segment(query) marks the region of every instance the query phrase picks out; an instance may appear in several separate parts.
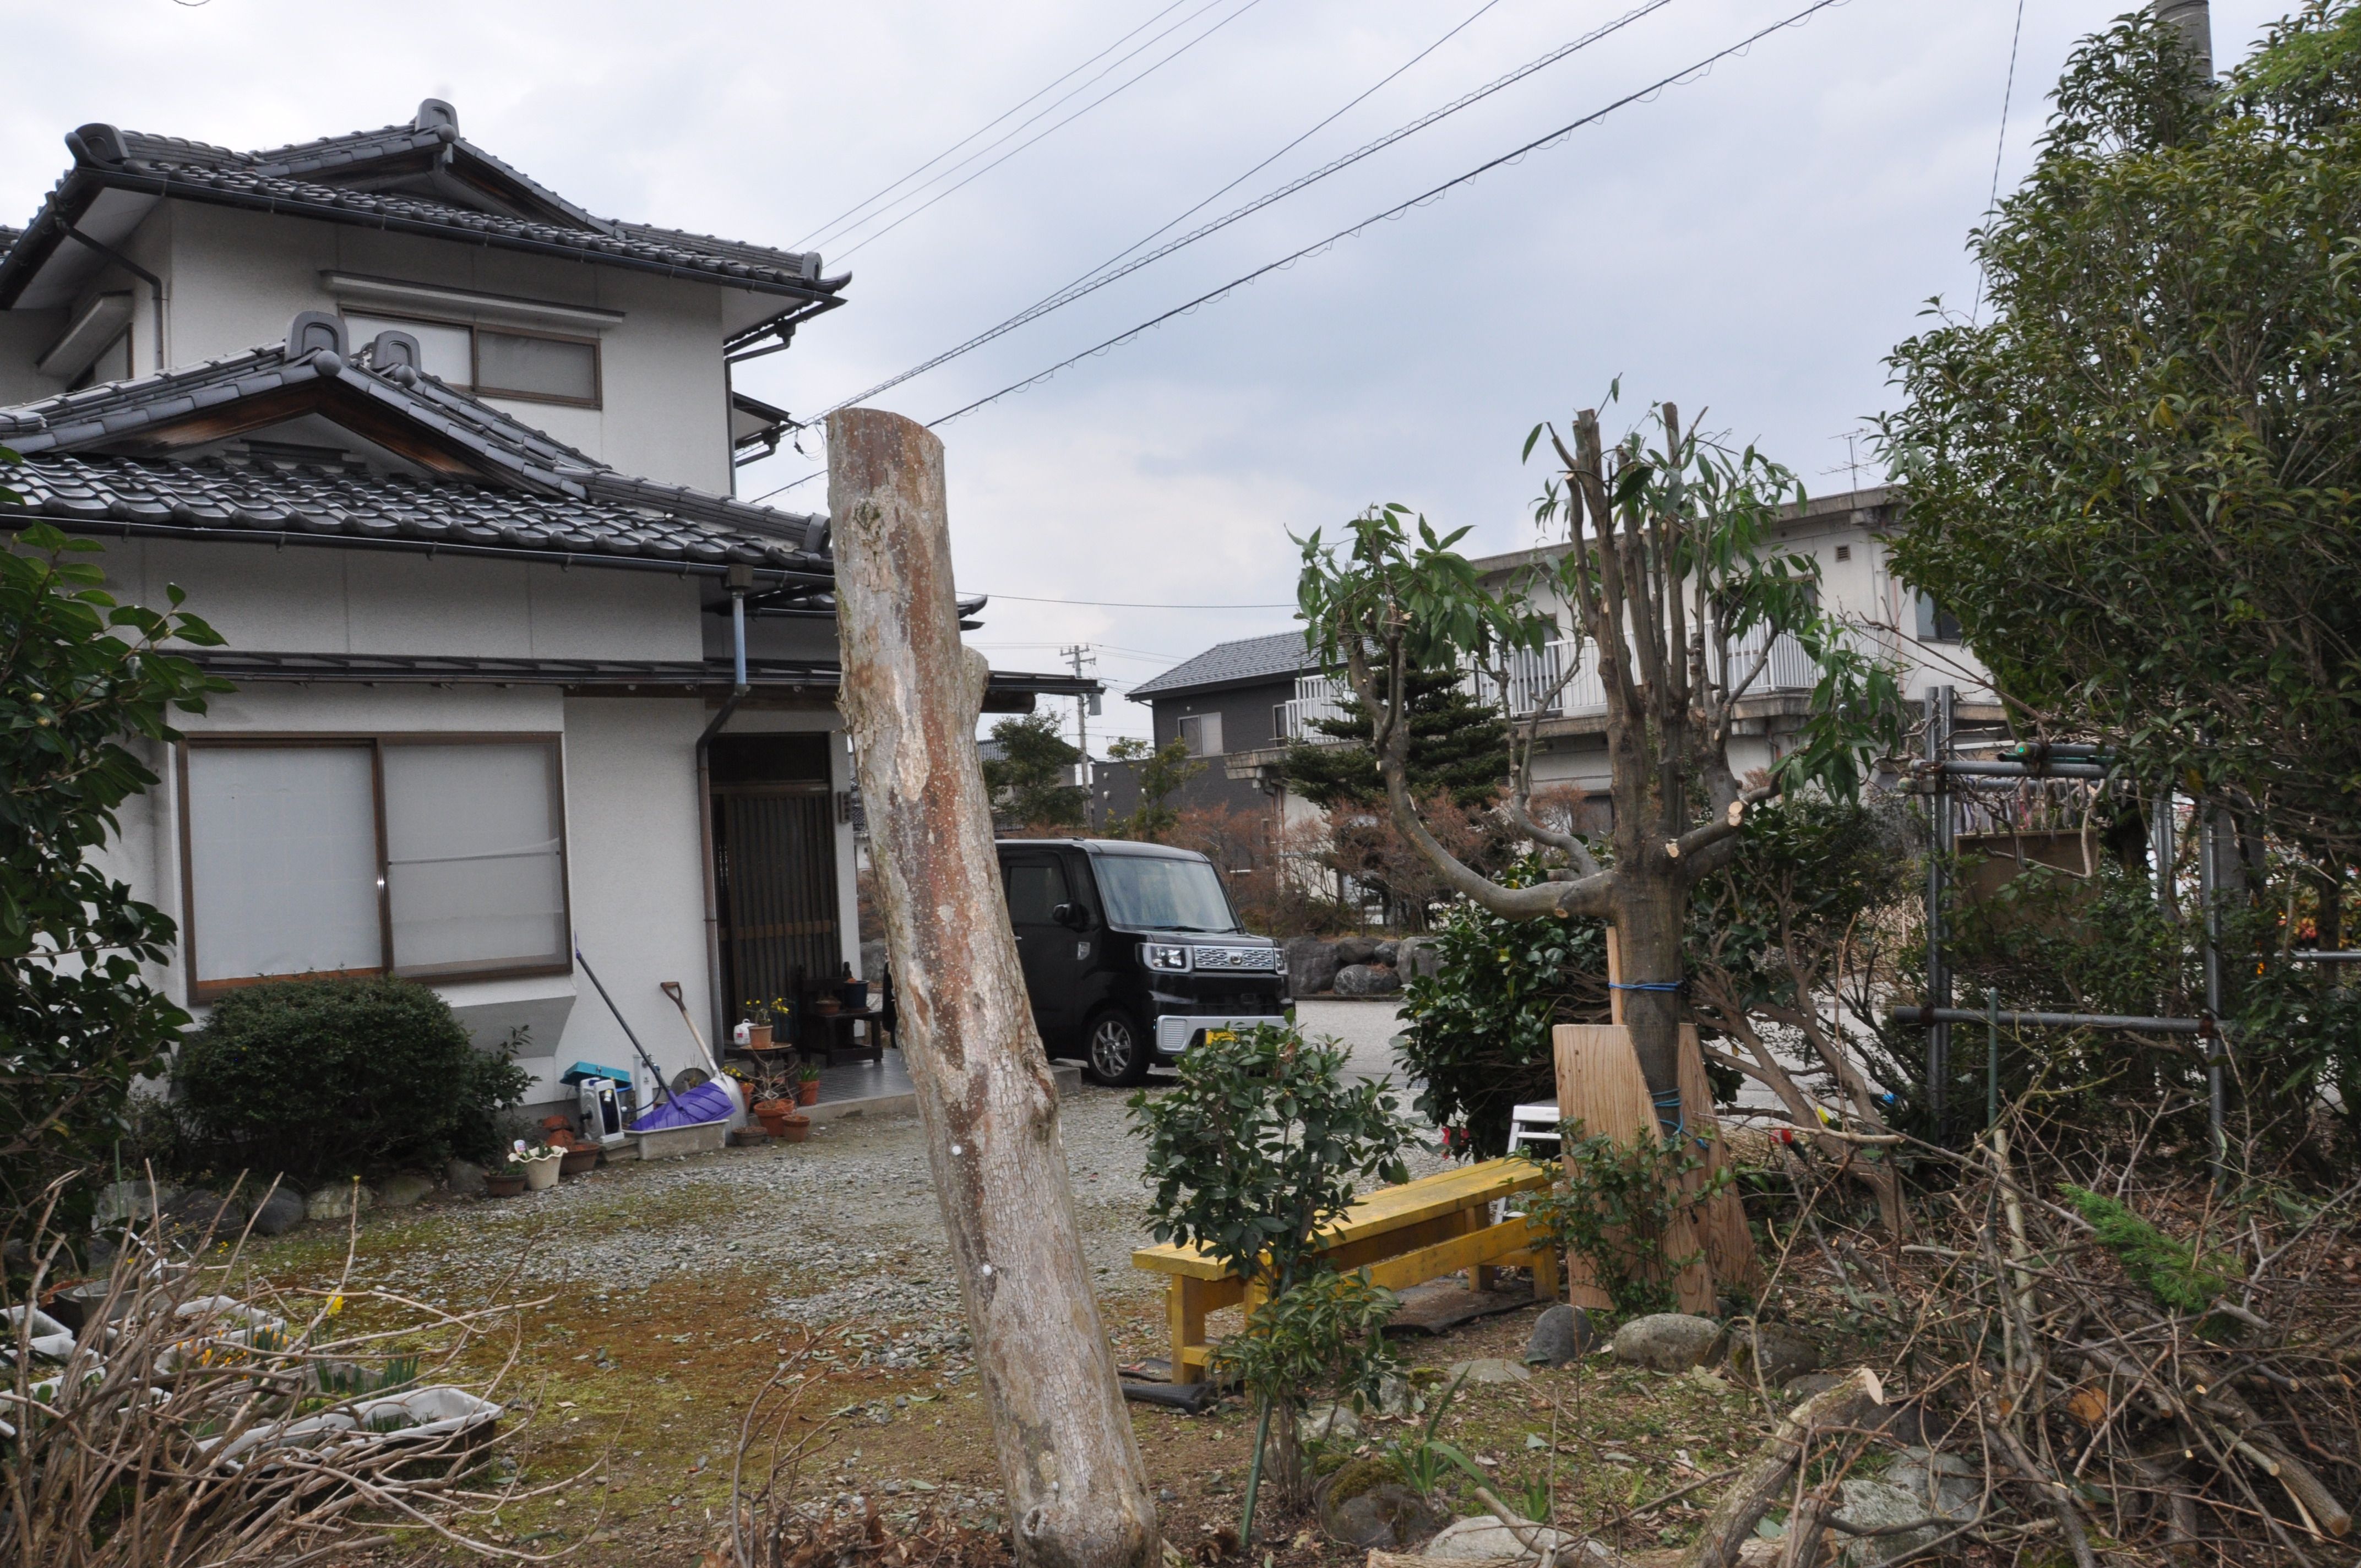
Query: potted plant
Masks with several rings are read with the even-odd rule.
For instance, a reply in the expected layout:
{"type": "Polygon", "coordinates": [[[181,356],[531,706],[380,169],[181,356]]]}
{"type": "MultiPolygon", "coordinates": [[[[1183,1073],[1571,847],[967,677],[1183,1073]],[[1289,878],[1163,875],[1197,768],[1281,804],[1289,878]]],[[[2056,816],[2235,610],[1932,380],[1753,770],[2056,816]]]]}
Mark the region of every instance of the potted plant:
{"type": "Polygon", "coordinates": [[[562,1151],[546,1144],[528,1146],[522,1140],[518,1140],[509,1155],[509,1163],[523,1175],[526,1190],[539,1191],[555,1186],[559,1179],[563,1156],[562,1151]]]}
{"type": "Polygon", "coordinates": [[[788,1143],[802,1143],[807,1138],[811,1124],[810,1118],[790,1108],[789,1113],[779,1119],[774,1135],[788,1143]]]}
{"type": "Polygon", "coordinates": [[[792,1100],[774,1098],[757,1101],[751,1108],[752,1113],[758,1120],[765,1131],[774,1136],[784,1136],[784,1126],[788,1118],[796,1114],[795,1103],[792,1100]]]}
{"type": "Polygon", "coordinates": [[[785,998],[750,999],[744,1003],[748,1036],[745,1044],[747,1049],[759,1052],[775,1048],[774,1035],[776,1019],[788,1010],[785,998]]]}
{"type": "Polygon", "coordinates": [[[521,1194],[525,1189],[526,1176],[522,1168],[512,1166],[506,1169],[488,1171],[485,1177],[485,1189],[487,1196],[493,1198],[512,1198],[521,1194]]]}
{"type": "Polygon", "coordinates": [[[560,1171],[561,1177],[573,1177],[587,1174],[596,1168],[600,1161],[601,1150],[597,1145],[577,1142],[561,1152],[560,1171]]]}
{"type": "Polygon", "coordinates": [[[817,1103],[820,1095],[821,1069],[815,1064],[804,1061],[796,1069],[796,1086],[795,1102],[802,1107],[817,1103]]]}

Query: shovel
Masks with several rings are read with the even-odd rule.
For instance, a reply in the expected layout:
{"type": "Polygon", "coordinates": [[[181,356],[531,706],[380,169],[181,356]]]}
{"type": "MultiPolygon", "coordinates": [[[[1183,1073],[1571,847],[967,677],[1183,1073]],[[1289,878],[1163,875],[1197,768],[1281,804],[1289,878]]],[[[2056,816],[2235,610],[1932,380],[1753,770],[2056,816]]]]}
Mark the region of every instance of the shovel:
{"type": "Polygon", "coordinates": [[[711,1066],[716,1079],[723,1076],[720,1064],[711,1049],[708,1047],[686,1006],[681,982],[667,981],[660,983],[660,988],[675,1003],[701,1053],[711,1066]]]}

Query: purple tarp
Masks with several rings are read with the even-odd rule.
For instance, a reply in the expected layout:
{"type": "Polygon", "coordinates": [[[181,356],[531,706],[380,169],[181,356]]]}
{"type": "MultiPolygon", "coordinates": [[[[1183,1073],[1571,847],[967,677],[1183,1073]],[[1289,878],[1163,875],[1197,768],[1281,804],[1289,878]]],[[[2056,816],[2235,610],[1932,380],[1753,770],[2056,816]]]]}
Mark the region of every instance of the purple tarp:
{"type": "Polygon", "coordinates": [[[670,1101],[640,1117],[628,1130],[634,1132],[651,1132],[705,1124],[729,1118],[739,1109],[741,1101],[734,1085],[710,1081],[674,1096],[670,1101]]]}

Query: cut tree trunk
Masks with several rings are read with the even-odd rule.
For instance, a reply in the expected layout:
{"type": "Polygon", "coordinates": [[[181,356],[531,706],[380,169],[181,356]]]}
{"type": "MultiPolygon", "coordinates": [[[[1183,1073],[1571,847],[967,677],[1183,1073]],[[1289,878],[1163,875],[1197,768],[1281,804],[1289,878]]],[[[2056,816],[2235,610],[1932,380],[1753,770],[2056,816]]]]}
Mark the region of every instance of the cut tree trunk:
{"type": "Polygon", "coordinates": [[[873,832],[906,1065],[913,1081],[954,1269],[965,1305],[1007,1497],[1016,1557],[1027,1568],[1154,1568],[1160,1545],[1154,1507],[1079,1237],[1049,1065],[1034,1024],[1005,906],[974,732],[987,670],[960,641],[940,441],[916,422],[880,411],[853,409],[829,417],[828,438],[845,711],[873,832]]]}
{"type": "MultiPolygon", "coordinates": [[[[1627,1144],[1661,1143],[1662,1135],[1647,1086],[1642,1077],[1629,1028],[1621,1025],[1558,1025],[1552,1031],[1561,1117],[1580,1122],[1587,1135],[1608,1136],[1627,1144]]],[[[1695,1258],[1672,1281],[1682,1310],[1705,1315],[1713,1312],[1717,1294],[1712,1272],[1688,1207],[1677,1206],[1662,1242],[1664,1256],[1695,1258]]],[[[1613,1304],[1583,1260],[1569,1253],[1570,1302],[1582,1307],[1608,1307],[1613,1304]]]]}

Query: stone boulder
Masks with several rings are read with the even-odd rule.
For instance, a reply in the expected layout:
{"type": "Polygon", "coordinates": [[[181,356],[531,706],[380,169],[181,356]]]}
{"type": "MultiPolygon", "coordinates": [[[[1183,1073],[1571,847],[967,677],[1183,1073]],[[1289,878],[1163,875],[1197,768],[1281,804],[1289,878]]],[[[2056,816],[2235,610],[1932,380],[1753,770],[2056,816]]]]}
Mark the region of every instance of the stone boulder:
{"type": "Polygon", "coordinates": [[[313,1192],[306,1201],[305,1211],[307,1218],[317,1221],[341,1221],[350,1218],[357,1209],[364,1213],[374,1205],[375,1194],[365,1185],[351,1180],[325,1186],[313,1192]]]}
{"type": "Polygon", "coordinates": [[[1977,1483],[1975,1467],[1962,1457],[1914,1445],[1904,1447],[1901,1456],[1881,1479],[1889,1486],[1907,1493],[1923,1505],[1926,1515],[1959,1522],[1973,1518],[1982,1491],[1977,1483]]]}
{"type": "Polygon", "coordinates": [[[1393,940],[1384,940],[1377,943],[1370,961],[1389,967],[1396,966],[1400,944],[1393,940]]]}
{"type": "Polygon", "coordinates": [[[1395,966],[1403,980],[1434,977],[1440,971],[1441,960],[1439,947],[1433,938],[1412,938],[1401,940],[1397,946],[1395,966]]]}
{"type": "Polygon", "coordinates": [[[160,1219],[165,1231],[187,1245],[209,1234],[231,1239],[242,1232],[252,1211],[250,1202],[235,1195],[225,1198],[204,1188],[192,1188],[180,1193],[160,1210],[160,1219]]]}
{"type": "Polygon", "coordinates": [[[1567,1532],[1536,1524],[1521,1532],[1488,1515],[1455,1520],[1427,1543],[1421,1555],[1429,1560],[1491,1562],[1517,1559],[1536,1560],[1543,1549],[1555,1550],[1563,1562],[1572,1560],[1579,1539],[1567,1532]]]}
{"type": "Polygon", "coordinates": [[[1817,1370],[1821,1362],[1817,1347],[1806,1335],[1784,1323],[1733,1324],[1726,1359],[1730,1373],[1741,1384],[1752,1385],[1759,1379],[1763,1387],[1779,1388],[1802,1375],[1817,1370]]]}
{"type": "Polygon", "coordinates": [[[433,1190],[434,1184],[428,1177],[413,1172],[401,1172],[388,1178],[376,1188],[377,1203],[389,1210],[404,1210],[413,1207],[433,1190]]]}
{"type": "Polygon", "coordinates": [[[480,1196],[484,1193],[487,1173],[485,1168],[474,1162],[454,1157],[446,1163],[445,1183],[454,1194],[463,1196],[480,1196]]]}
{"type": "Polygon", "coordinates": [[[1377,997],[1396,994],[1400,989],[1399,975],[1393,969],[1365,963],[1355,963],[1337,970],[1334,983],[1334,993],[1341,997],[1377,997]]]}
{"type": "MultiPolygon", "coordinates": [[[[1917,1496],[1883,1480],[1847,1479],[1841,1483],[1842,1504],[1834,1517],[1859,1530],[1883,1530],[1929,1518],[1930,1508],[1917,1496]]],[[[1839,1536],[1842,1543],[1836,1560],[1840,1568],[1872,1568],[1915,1555],[1931,1546],[1943,1530],[1940,1525],[1929,1524],[1922,1529],[1884,1535],[1839,1536]]]]}
{"type": "Polygon", "coordinates": [[[1561,1302],[1546,1308],[1535,1321],[1523,1358],[1527,1365],[1562,1366],[1590,1352],[1597,1342],[1596,1332],[1587,1310],[1561,1302]]]}
{"type": "Polygon", "coordinates": [[[1356,937],[1340,938],[1333,944],[1340,966],[1368,964],[1376,959],[1379,944],[1376,939],[1356,937]]]}
{"type": "Polygon", "coordinates": [[[1299,1438],[1303,1442],[1357,1440],[1362,1434],[1362,1427],[1356,1415],[1349,1406],[1342,1404],[1322,1404],[1307,1407],[1299,1419],[1299,1438]]]}
{"type": "Polygon", "coordinates": [[[1531,1381],[1532,1373],[1521,1362],[1497,1357],[1463,1361],[1451,1365],[1446,1371],[1444,1387],[1456,1386],[1463,1378],[1468,1383],[1477,1385],[1522,1383],[1531,1381]]]}
{"type": "Polygon", "coordinates": [[[260,1234],[274,1236],[286,1234],[302,1221],[306,1212],[306,1201],[282,1185],[271,1193],[260,1205],[253,1217],[253,1229],[260,1234]]]}
{"type": "Polygon", "coordinates": [[[158,1209],[170,1205],[179,1195],[181,1190],[169,1184],[152,1185],[145,1180],[125,1180],[109,1183],[98,1192],[93,1222],[98,1229],[128,1223],[138,1224],[148,1221],[158,1209]]]}
{"type": "Polygon", "coordinates": [[[1339,965],[1334,944],[1314,937],[1299,937],[1284,942],[1282,951],[1289,974],[1290,995],[1299,999],[1326,992],[1332,988],[1339,965]]]}
{"type": "Polygon", "coordinates": [[[1429,1534],[1441,1522],[1429,1504],[1416,1493],[1392,1478],[1389,1467],[1376,1459],[1361,1459],[1347,1464],[1320,1484],[1315,1497],[1321,1527],[1334,1540],[1351,1546],[1386,1550],[1400,1549],[1429,1534]]]}
{"type": "Polygon", "coordinates": [[[1685,1372],[1715,1359],[1722,1345],[1723,1328],[1711,1320],[1684,1313],[1656,1313],[1634,1319],[1620,1327],[1613,1343],[1614,1358],[1620,1363],[1670,1373],[1685,1372]]]}

